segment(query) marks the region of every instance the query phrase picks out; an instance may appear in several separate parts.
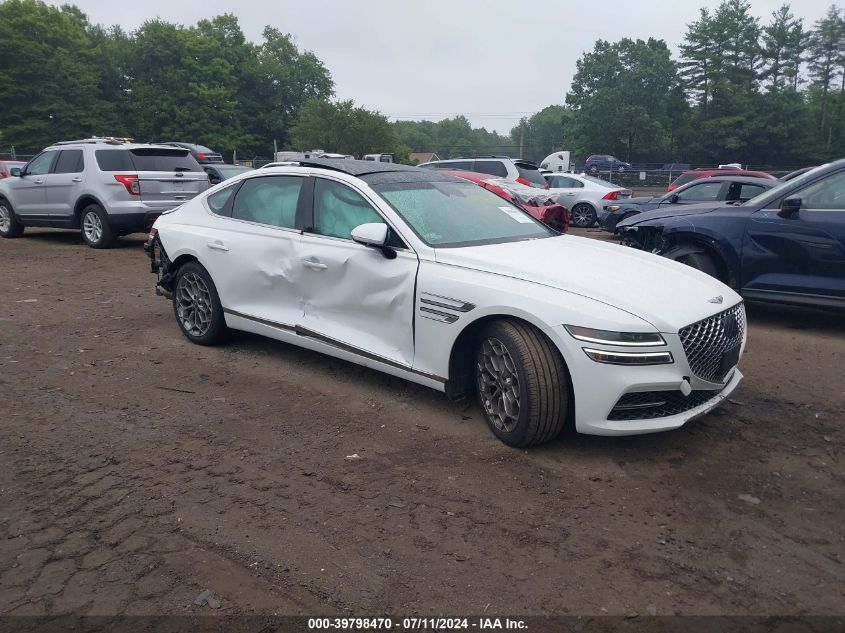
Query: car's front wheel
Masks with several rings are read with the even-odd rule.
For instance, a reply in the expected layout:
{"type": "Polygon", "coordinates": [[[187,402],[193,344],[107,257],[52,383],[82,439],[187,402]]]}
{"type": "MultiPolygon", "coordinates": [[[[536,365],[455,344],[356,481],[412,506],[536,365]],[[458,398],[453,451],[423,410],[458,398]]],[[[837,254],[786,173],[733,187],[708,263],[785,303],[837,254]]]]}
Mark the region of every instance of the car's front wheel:
{"type": "Polygon", "coordinates": [[[591,205],[584,203],[579,203],[574,206],[571,211],[571,225],[581,228],[585,228],[592,227],[595,223],[597,219],[597,214],[595,210],[591,205]]]}
{"type": "Polygon", "coordinates": [[[686,249],[682,247],[678,247],[669,250],[663,255],[667,258],[687,265],[718,279],[719,277],[717,265],[714,260],[709,254],[702,252],[690,252],[686,249]]]}
{"type": "Polygon", "coordinates": [[[91,248],[100,249],[110,248],[114,244],[116,237],[108,222],[108,217],[104,210],[98,204],[90,204],[83,209],[80,218],[80,226],[83,239],[91,248]]]}
{"type": "Polygon", "coordinates": [[[222,306],[215,286],[207,270],[196,261],[183,265],[177,272],[172,298],[174,312],[181,331],[192,342],[202,345],[212,345],[222,342],[229,332],[225,322],[222,306]]]}
{"type": "Polygon", "coordinates": [[[0,237],[7,238],[16,238],[22,235],[25,227],[19,222],[14,213],[10,204],[4,199],[0,199],[0,237]]]}
{"type": "Polygon", "coordinates": [[[528,324],[517,321],[504,320],[491,323],[481,332],[476,349],[476,383],[481,406],[486,420],[493,433],[503,442],[513,447],[524,447],[548,441],[559,435],[566,424],[569,394],[569,378],[560,353],[543,334],[528,324]]]}

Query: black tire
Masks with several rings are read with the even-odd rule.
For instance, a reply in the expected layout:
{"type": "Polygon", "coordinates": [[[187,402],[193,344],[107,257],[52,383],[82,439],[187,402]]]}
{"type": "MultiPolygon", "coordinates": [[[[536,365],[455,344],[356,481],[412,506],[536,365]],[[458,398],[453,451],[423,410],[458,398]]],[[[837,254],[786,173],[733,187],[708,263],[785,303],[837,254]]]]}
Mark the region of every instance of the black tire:
{"type": "Polygon", "coordinates": [[[227,338],[230,332],[226,325],[221,302],[214,283],[206,269],[196,261],[191,261],[179,268],[174,283],[172,300],[175,317],[182,333],[193,343],[209,346],[219,344],[227,338]]]}
{"type": "Polygon", "coordinates": [[[477,340],[475,374],[477,391],[483,414],[492,432],[505,444],[515,447],[525,447],[549,441],[558,436],[566,426],[570,389],[569,376],[560,353],[544,335],[530,325],[518,321],[504,320],[494,322],[484,328],[477,340]],[[500,359],[499,367],[508,367],[504,356],[497,355],[497,346],[501,346],[514,367],[507,369],[508,378],[502,379],[500,371],[497,379],[493,357],[500,359]],[[513,398],[509,399],[511,411],[506,413],[507,420],[500,414],[506,407],[504,390],[511,389],[511,396],[517,392],[516,413],[513,408],[513,398]],[[515,371],[518,384],[514,387],[511,376],[515,371]],[[495,398],[498,393],[504,393],[500,399],[495,398]]]}
{"type": "Polygon", "coordinates": [[[715,261],[709,254],[702,252],[685,253],[688,249],[684,247],[676,247],[668,251],[663,255],[667,258],[687,265],[718,279],[719,278],[718,269],[715,261]]]}
{"type": "Polygon", "coordinates": [[[86,206],[81,212],[79,222],[81,235],[86,244],[92,248],[99,249],[111,248],[114,244],[116,240],[116,236],[109,224],[107,215],[103,209],[97,204],[92,203],[86,206]]]}
{"type": "Polygon", "coordinates": [[[0,198],[0,237],[10,239],[20,237],[24,232],[25,227],[17,218],[11,205],[7,200],[0,198]]]}
{"type": "Polygon", "coordinates": [[[595,209],[590,204],[584,203],[579,203],[574,206],[570,212],[571,222],[572,225],[579,228],[588,228],[594,226],[597,220],[597,214],[595,209]]]}

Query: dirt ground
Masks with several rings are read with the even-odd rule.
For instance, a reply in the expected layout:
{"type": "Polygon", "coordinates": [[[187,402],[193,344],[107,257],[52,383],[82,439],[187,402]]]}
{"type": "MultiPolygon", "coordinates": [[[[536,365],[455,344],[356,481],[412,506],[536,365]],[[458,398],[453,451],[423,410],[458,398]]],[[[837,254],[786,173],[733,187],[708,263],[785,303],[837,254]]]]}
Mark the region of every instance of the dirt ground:
{"type": "Polygon", "coordinates": [[[30,230],[24,238],[0,244],[0,614],[350,614],[360,615],[575,614],[845,614],[844,503],[845,321],[841,313],[749,305],[750,337],[742,369],[747,377],[724,408],[673,433],[625,438],[570,436],[531,451],[509,449],[488,433],[477,406],[451,404],[440,394],[366,369],[255,336],[241,334],[225,348],[191,346],[180,334],[168,302],[155,296],[140,236],[126,237],[114,251],[92,251],[73,233],[30,230]],[[211,604],[193,604],[206,588],[215,592],[211,604]]]}

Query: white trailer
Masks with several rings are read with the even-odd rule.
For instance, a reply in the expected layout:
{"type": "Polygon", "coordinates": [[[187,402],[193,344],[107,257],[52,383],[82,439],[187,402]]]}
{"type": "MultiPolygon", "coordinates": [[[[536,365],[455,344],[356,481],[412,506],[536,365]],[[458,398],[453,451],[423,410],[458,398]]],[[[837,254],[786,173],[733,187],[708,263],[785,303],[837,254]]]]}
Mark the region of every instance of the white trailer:
{"type": "Polygon", "coordinates": [[[571,160],[571,151],[559,151],[553,153],[548,156],[541,162],[540,167],[542,169],[546,169],[552,172],[570,172],[574,170],[574,165],[571,160]]]}

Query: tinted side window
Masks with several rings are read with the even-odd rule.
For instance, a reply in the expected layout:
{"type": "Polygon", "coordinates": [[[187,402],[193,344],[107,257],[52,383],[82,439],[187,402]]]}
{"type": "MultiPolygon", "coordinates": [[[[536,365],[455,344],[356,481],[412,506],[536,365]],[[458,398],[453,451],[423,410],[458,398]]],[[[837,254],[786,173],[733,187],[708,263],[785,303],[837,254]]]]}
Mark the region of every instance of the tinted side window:
{"type": "Polygon", "coordinates": [[[234,199],[232,214],[232,218],[284,228],[296,228],[296,212],[300,191],[305,178],[293,176],[269,176],[245,180],[234,199]]]}
{"type": "Polygon", "coordinates": [[[693,185],[688,189],[678,194],[679,199],[687,201],[716,201],[724,183],[720,182],[706,182],[701,184],[693,185]]]}
{"type": "Polygon", "coordinates": [[[135,169],[128,151],[120,149],[110,149],[106,150],[95,150],[95,157],[100,170],[106,172],[117,172],[134,171],[135,169]]]}
{"type": "Polygon", "coordinates": [[[486,160],[478,160],[474,162],[473,170],[477,172],[484,173],[500,177],[507,177],[508,174],[506,166],[500,161],[486,160]]]}
{"type": "Polygon", "coordinates": [[[744,201],[749,200],[759,195],[765,191],[764,187],[757,185],[747,184],[743,184],[741,187],[738,200],[744,201]]]}
{"type": "Polygon", "coordinates": [[[828,210],[845,210],[845,171],[831,175],[796,193],[802,200],[801,209],[828,210]]]}
{"type": "Polygon", "coordinates": [[[362,196],[347,186],[333,181],[318,178],[315,183],[314,198],[314,210],[315,232],[321,235],[347,239],[351,239],[351,231],[357,226],[367,223],[385,223],[382,218],[362,196]]]}
{"type": "Polygon", "coordinates": [[[207,205],[215,214],[222,215],[228,215],[225,211],[228,202],[237,187],[237,184],[227,187],[209,196],[206,200],[207,205]]]}
{"type": "Polygon", "coordinates": [[[33,175],[43,175],[48,173],[58,152],[54,151],[48,151],[36,156],[26,167],[26,174],[33,175]]]}
{"type": "Polygon", "coordinates": [[[79,173],[83,171],[84,163],[83,150],[62,150],[57,161],[53,172],[59,174],[70,173],[79,173]]]}

